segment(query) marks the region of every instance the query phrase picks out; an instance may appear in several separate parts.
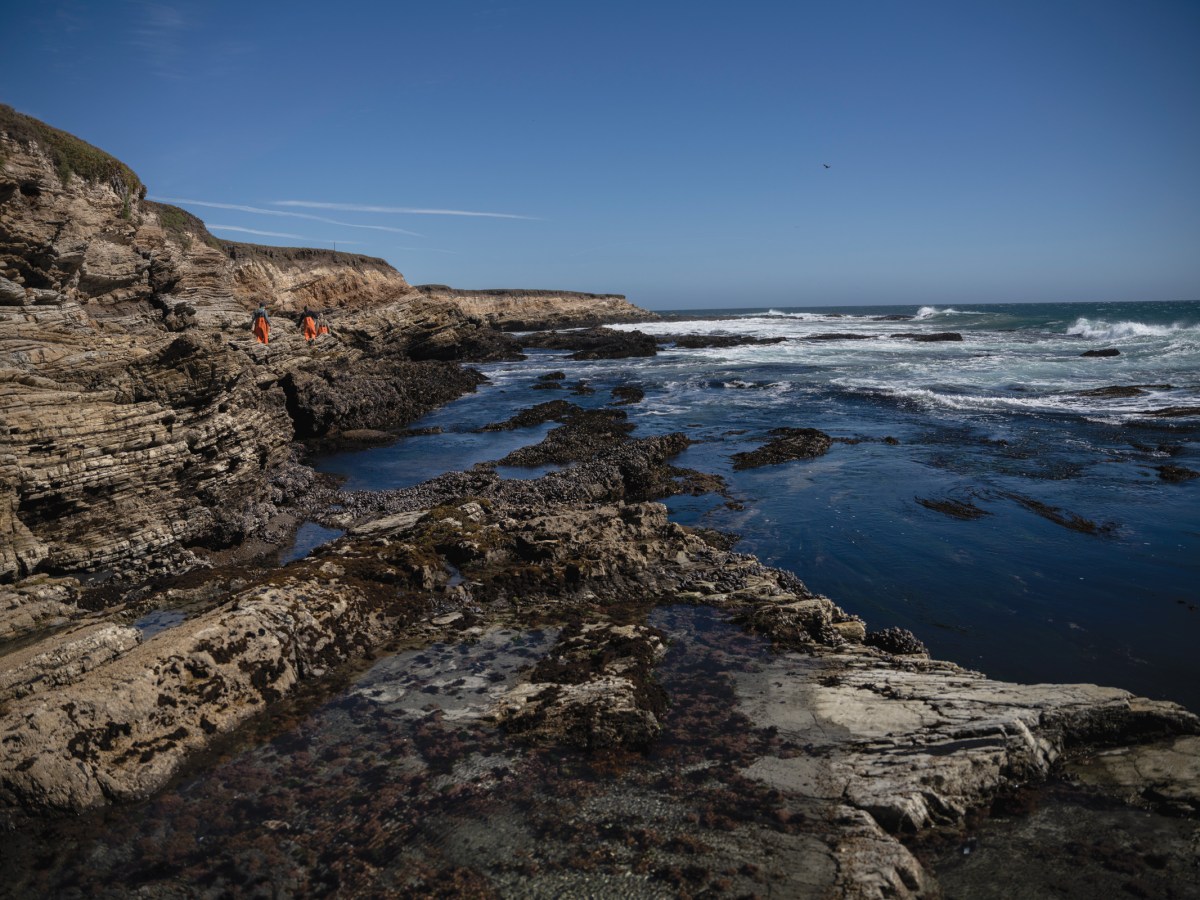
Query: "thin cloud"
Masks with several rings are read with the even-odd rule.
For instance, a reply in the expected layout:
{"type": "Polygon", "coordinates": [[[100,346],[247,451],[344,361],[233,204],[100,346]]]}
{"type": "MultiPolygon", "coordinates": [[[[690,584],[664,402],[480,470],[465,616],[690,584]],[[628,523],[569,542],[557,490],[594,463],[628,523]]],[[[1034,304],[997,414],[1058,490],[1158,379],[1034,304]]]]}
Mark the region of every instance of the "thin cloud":
{"type": "Polygon", "coordinates": [[[296,234],[267,231],[228,225],[206,224],[206,226],[209,230],[241,232],[255,235],[304,240],[309,240],[301,235],[296,234]]]}
{"type": "Polygon", "coordinates": [[[272,201],[273,205],[358,212],[461,216],[527,220],[536,220],[536,217],[504,213],[445,209],[376,206],[370,205],[294,200],[272,201]]]}
{"type": "Polygon", "coordinates": [[[180,79],[184,74],[178,62],[182,57],[182,38],[185,32],[192,30],[194,26],[181,11],[174,6],[149,0],[141,0],[132,4],[139,9],[139,25],[132,29],[128,44],[139,49],[159,76],[180,79]]]}
{"type": "Polygon", "coordinates": [[[366,225],[344,222],[310,214],[266,209],[238,204],[232,204],[188,199],[152,196],[148,198],[152,201],[181,204],[238,211],[270,216],[299,218],[339,226],[382,231],[410,236],[425,237],[421,234],[403,229],[386,226],[366,225]]]}

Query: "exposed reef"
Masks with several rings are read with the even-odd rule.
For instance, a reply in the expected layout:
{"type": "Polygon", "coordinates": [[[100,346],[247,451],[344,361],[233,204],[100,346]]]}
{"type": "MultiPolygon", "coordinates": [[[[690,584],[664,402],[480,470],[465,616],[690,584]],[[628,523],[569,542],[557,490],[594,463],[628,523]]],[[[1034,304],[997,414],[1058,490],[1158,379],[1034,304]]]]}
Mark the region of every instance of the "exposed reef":
{"type": "Polygon", "coordinates": [[[603,359],[614,359],[655,356],[657,352],[658,342],[656,338],[639,331],[627,331],[598,327],[579,331],[563,331],[539,332],[520,336],[519,341],[523,347],[575,351],[567,357],[574,360],[603,359]]]}
{"type": "Polygon", "coordinates": [[[812,458],[828,453],[833,441],[830,436],[819,430],[810,428],[777,428],[770,431],[772,439],[755,450],[734,454],[732,458],[736,470],[754,468],[781,463],[790,460],[812,458]]]}

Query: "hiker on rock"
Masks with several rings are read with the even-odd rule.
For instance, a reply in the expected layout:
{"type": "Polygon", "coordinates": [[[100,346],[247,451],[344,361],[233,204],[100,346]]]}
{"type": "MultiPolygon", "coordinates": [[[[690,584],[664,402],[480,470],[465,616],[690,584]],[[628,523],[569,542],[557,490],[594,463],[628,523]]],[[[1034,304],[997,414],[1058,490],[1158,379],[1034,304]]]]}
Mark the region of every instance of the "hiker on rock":
{"type": "Polygon", "coordinates": [[[314,313],[306,306],[301,314],[300,323],[303,334],[306,340],[310,342],[315,339],[317,333],[316,317],[314,313]]]}
{"type": "Polygon", "coordinates": [[[325,313],[324,311],[318,314],[318,323],[317,334],[322,335],[330,333],[325,313]]]}
{"type": "Polygon", "coordinates": [[[264,305],[260,304],[253,315],[252,322],[252,332],[256,340],[265,345],[269,343],[270,325],[270,320],[264,305]]]}

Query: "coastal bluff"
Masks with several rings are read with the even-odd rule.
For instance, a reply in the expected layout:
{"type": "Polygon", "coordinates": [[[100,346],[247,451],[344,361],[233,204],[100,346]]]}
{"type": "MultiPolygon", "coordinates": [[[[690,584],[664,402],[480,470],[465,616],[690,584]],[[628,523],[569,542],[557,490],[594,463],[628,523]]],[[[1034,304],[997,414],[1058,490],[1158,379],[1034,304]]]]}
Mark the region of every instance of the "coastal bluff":
{"type": "MultiPolygon", "coordinates": [[[[870,625],[789,573],[735,550],[736,537],[671,521],[665,499],[728,491],[721,477],[679,465],[693,438],[681,433],[639,436],[626,409],[653,400],[650,390],[619,385],[610,402],[551,400],[480,428],[479,434],[545,425],[542,442],[405,489],[347,491],[308,465],[312,449],[389,440],[421,415],[473,390],[486,379],[471,363],[522,358],[520,331],[649,318],[618,295],[415,288],[385,261],[359,255],[219,241],[189,212],[150,200],[132,168],[72,136],[0,106],[0,814],[6,873],[0,896],[174,894],[198,884],[214,895],[939,897],[945,856],[965,856],[991,818],[1027,824],[1040,809],[1084,816],[1105,843],[1039,836],[1041,857],[1068,859],[1081,885],[1159,896],[1194,890],[1195,824],[1200,811],[1200,718],[1179,706],[1096,685],[1012,685],[928,656],[917,635],[870,625]],[[280,562],[301,523],[318,523],[332,537],[298,560],[280,562]],[[332,333],[305,342],[293,318],[305,305],[326,310],[332,333]],[[1154,826],[1154,841],[1114,846],[1129,815],[1154,826]],[[269,345],[249,338],[250,312],[264,302],[273,316],[269,345]],[[505,465],[548,467],[535,478],[502,478],[505,465]]],[[[1017,857],[998,881],[1019,886],[1031,863],[1017,857]]],[[[788,456],[809,457],[826,445],[810,436],[788,456]]]]}
{"type": "MultiPolygon", "coordinates": [[[[146,187],[127,164],[65,132],[0,106],[0,400],[5,410],[0,447],[0,582],[41,572],[187,568],[200,552],[236,545],[269,532],[290,492],[275,481],[295,439],[333,437],[345,431],[397,428],[479,383],[462,361],[520,357],[520,347],[478,318],[414,289],[383,259],[317,249],[270,247],[218,240],[188,211],[146,199],[146,187]],[[310,346],[301,338],[294,316],[307,307],[324,312],[332,332],[310,346]],[[259,304],[266,305],[275,325],[269,347],[254,342],[249,332],[250,315],[259,304]]],[[[548,324],[561,320],[551,302],[539,304],[548,324]]]]}
{"type": "Polygon", "coordinates": [[[416,289],[426,296],[455,306],[468,316],[482,319],[492,326],[505,331],[529,331],[562,328],[592,327],[607,324],[653,321],[658,319],[658,315],[631,304],[624,295],[583,293],[566,291],[501,289],[471,290],[455,289],[445,285],[419,285],[416,289]]]}

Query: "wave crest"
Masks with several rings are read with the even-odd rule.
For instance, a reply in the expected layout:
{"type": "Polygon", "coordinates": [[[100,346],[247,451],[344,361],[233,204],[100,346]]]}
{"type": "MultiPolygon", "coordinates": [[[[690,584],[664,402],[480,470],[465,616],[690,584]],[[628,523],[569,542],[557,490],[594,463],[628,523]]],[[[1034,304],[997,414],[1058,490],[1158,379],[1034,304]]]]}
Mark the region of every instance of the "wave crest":
{"type": "Polygon", "coordinates": [[[925,319],[940,315],[944,315],[959,314],[959,311],[951,307],[942,310],[932,306],[922,306],[915,315],[916,320],[925,319]]]}
{"type": "Polygon", "coordinates": [[[1181,330],[1179,325],[1151,325],[1134,321],[1128,321],[1111,323],[1103,320],[1091,320],[1080,317],[1067,330],[1067,334],[1091,340],[1112,341],[1130,338],[1147,337],[1165,337],[1181,330]]]}

